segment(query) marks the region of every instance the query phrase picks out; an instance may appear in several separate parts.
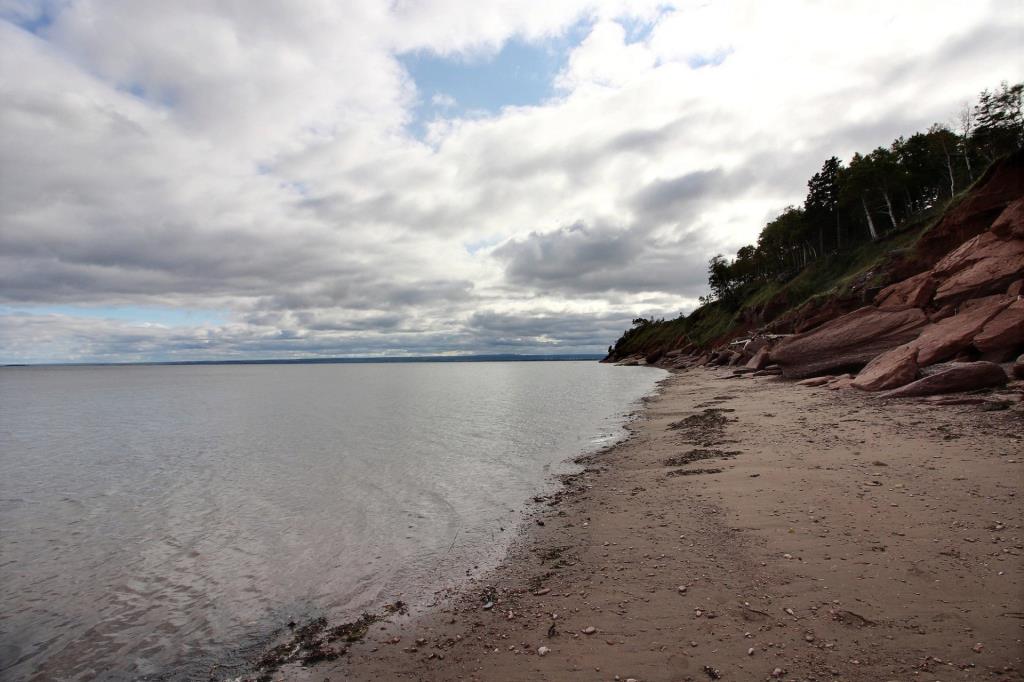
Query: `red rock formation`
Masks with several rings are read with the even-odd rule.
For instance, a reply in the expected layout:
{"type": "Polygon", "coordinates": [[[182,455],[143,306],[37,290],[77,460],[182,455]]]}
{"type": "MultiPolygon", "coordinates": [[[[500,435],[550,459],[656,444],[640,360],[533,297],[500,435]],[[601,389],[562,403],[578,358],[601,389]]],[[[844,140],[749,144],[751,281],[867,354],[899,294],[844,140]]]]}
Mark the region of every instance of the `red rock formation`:
{"type": "Polygon", "coordinates": [[[1024,300],[1018,298],[985,323],[980,332],[974,336],[973,346],[983,353],[1015,349],[1024,344],[1024,300]]]}
{"type": "Polygon", "coordinates": [[[964,300],[1003,291],[1024,272],[1024,238],[1002,238],[993,231],[988,231],[969,240],[943,258],[930,272],[941,281],[933,297],[936,305],[964,300]]]}
{"type": "Polygon", "coordinates": [[[891,285],[883,289],[874,299],[875,305],[883,309],[902,310],[909,308],[923,308],[930,302],[938,286],[938,282],[929,270],[891,285]]]}
{"type": "Polygon", "coordinates": [[[917,363],[922,367],[934,364],[953,357],[971,345],[976,335],[981,332],[985,325],[1010,304],[1011,299],[1003,294],[974,306],[966,306],[958,314],[926,327],[914,343],[918,350],[917,363]]]}
{"type": "Polygon", "coordinates": [[[953,363],[930,375],[884,394],[885,398],[902,398],[981,389],[1005,385],[1009,378],[999,365],[989,362],[971,362],[969,363],[953,363]]]}
{"type": "Polygon", "coordinates": [[[864,366],[879,354],[915,339],[920,331],[927,323],[927,317],[917,308],[899,311],[885,310],[867,306],[831,321],[810,332],[791,337],[771,351],[771,360],[782,367],[784,376],[788,378],[804,378],[844,368],[864,366]]]}
{"type": "Polygon", "coordinates": [[[947,212],[937,225],[921,236],[915,248],[913,263],[908,263],[905,267],[914,268],[908,274],[915,274],[927,268],[948,252],[969,239],[989,229],[997,219],[1001,219],[1008,206],[1021,198],[1024,193],[1021,179],[1024,175],[1024,149],[991,166],[967,196],[955,207],[947,212]]]}
{"type": "Polygon", "coordinates": [[[1015,238],[1020,239],[1024,239],[1024,199],[1017,199],[1008,205],[1000,215],[993,223],[990,229],[999,236],[1004,239],[1015,238]]]}
{"type": "Polygon", "coordinates": [[[874,358],[857,376],[852,383],[854,387],[868,391],[877,391],[890,389],[905,385],[917,379],[919,374],[919,367],[917,361],[918,350],[914,342],[895,348],[874,358]]]}

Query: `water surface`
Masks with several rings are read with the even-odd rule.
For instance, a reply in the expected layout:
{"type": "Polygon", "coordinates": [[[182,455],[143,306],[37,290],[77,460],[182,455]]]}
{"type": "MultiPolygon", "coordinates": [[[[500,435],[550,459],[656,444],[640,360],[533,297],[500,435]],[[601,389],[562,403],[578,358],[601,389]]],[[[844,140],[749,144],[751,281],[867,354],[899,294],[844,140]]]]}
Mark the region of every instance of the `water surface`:
{"type": "Polygon", "coordinates": [[[164,366],[0,368],[0,677],[7,679],[118,679],[203,677],[213,664],[238,665],[288,620],[324,615],[338,621],[398,597],[417,604],[455,577],[482,570],[502,552],[526,500],[545,486],[569,457],[619,437],[625,412],[665,374],[659,370],[614,367],[593,362],[497,362],[442,364],[164,366]]]}

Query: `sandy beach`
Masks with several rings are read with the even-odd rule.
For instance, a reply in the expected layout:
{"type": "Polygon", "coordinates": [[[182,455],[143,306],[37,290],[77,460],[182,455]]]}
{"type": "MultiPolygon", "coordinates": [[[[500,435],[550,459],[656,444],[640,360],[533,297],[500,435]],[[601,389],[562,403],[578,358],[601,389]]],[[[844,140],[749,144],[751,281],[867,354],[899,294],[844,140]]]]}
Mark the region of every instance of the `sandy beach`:
{"type": "Polygon", "coordinates": [[[438,595],[437,605],[423,612],[389,616],[374,625],[338,659],[305,668],[292,664],[272,673],[275,680],[636,680],[640,682],[696,680],[1024,680],[1024,504],[1024,434],[1019,384],[1004,391],[1013,403],[1000,411],[973,404],[943,405],[883,399],[857,391],[803,387],[771,377],[735,376],[729,368],[700,368],[669,375],[656,395],[645,400],[622,443],[583,459],[584,472],[566,478],[563,492],[539,500],[517,543],[498,569],[476,577],[457,593],[438,595]]]}

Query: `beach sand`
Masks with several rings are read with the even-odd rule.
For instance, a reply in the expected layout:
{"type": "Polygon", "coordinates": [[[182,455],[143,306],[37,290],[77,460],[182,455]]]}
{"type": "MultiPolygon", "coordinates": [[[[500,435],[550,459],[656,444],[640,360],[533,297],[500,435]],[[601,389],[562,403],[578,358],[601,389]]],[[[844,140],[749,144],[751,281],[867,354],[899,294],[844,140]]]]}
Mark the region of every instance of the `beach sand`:
{"type": "Polygon", "coordinates": [[[641,682],[692,680],[1024,680],[1024,504],[1024,412],[1019,404],[1001,411],[983,411],[975,405],[942,406],[883,400],[857,391],[799,387],[772,377],[734,377],[729,369],[700,369],[670,375],[643,405],[624,442],[584,459],[585,472],[567,479],[564,491],[540,502],[505,562],[425,612],[393,617],[375,625],[339,659],[307,668],[287,667],[274,674],[276,680],[637,680],[641,682]]]}

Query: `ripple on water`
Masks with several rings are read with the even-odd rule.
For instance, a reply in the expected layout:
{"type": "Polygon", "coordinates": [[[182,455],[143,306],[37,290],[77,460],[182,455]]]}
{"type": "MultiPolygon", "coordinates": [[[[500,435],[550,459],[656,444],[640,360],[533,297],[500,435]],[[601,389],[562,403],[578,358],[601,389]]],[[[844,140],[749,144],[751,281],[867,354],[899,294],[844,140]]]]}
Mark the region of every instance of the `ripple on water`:
{"type": "Polygon", "coordinates": [[[486,566],[501,555],[520,508],[571,455],[612,442],[632,401],[651,391],[662,372],[584,363],[458,363],[454,364],[57,368],[4,368],[0,388],[0,517],[5,549],[0,564],[0,677],[15,679],[176,679],[205,674],[215,662],[233,664],[252,653],[285,623],[322,614],[342,621],[391,598],[416,603],[473,565],[486,566]]]}

